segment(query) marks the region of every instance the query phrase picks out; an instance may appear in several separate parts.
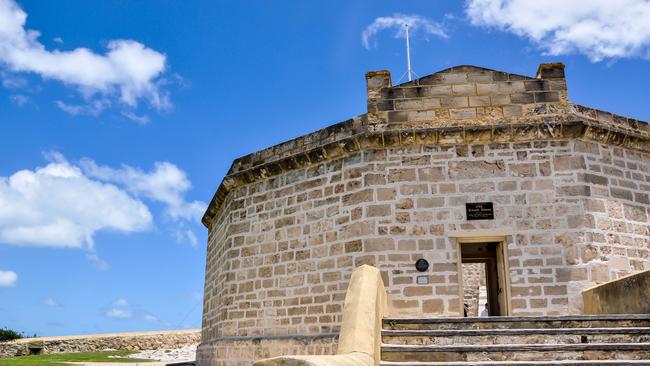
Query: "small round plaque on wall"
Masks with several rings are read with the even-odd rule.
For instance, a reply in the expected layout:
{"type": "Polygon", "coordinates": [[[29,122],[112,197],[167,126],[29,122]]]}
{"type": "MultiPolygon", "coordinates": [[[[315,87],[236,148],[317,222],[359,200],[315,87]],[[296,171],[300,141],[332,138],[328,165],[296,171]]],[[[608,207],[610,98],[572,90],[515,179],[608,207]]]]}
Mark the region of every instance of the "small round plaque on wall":
{"type": "Polygon", "coordinates": [[[419,259],[415,262],[415,267],[417,271],[422,272],[426,271],[429,267],[429,262],[425,259],[421,259],[423,258],[419,259]]]}

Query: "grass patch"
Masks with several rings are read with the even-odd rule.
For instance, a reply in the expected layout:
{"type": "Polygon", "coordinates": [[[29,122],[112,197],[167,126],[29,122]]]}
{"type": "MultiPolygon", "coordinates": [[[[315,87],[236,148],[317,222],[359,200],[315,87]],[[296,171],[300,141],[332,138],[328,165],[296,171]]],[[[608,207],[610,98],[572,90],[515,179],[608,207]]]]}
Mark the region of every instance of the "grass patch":
{"type": "Polygon", "coordinates": [[[125,357],[136,352],[124,351],[108,351],[104,352],[91,352],[69,353],[65,353],[45,355],[41,355],[23,356],[5,359],[0,359],[0,366],[71,366],[61,362],[147,362],[152,360],[129,358],[125,357]],[[118,357],[109,357],[110,356],[120,356],[118,357]]]}

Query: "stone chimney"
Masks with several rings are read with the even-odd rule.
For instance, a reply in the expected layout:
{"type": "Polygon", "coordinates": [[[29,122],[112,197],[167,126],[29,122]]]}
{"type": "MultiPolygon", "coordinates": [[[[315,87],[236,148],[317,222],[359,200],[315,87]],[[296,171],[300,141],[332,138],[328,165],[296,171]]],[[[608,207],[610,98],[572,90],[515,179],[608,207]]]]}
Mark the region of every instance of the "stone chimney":
{"type": "Polygon", "coordinates": [[[536,75],[536,79],[539,79],[544,85],[544,90],[557,91],[559,95],[561,102],[568,103],[568,97],[567,86],[565,76],[565,64],[557,62],[559,63],[544,63],[539,65],[536,75]]]}
{"type": "Polygon", "coordinates": [[[536,75],[536,79],[565,79],[565,65],[562,63],[542,63],[538,68],[536,75]]]}
{"type": "Polygon", "coordinates": [[[371,113],[376,112],[381,109],[381,103],[385,96],[382,92],[382,89],[389,88],[392,86],[391,75],[389,71],[385,70],[378,71],[370,71],[366,73],[367,95],[367,100],[368,112],[371,113]]]}

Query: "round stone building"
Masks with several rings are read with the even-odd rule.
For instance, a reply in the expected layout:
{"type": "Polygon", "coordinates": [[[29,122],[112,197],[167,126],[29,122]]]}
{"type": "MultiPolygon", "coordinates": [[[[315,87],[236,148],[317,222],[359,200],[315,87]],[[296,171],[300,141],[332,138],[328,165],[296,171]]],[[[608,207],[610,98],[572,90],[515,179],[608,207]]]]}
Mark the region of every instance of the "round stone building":
{"type": "Polygon", "coordinates": [[[202,221],[209,231],[205,283],[202,341],[198,353],[198,365],[248,365],[257,359],[285,354],[334,354],[344,299],[352,269],[366,263],[381,270],[391,316],[458,317],[468,310],[473,316],[487,307],[489,315],[557,315],[582,313],[582,289],[650,268],[650,126],[643,122],[569,102],[563,64],[541,64],[534,78],[471,66],[454,67],[393,87],[389,71],[367,72],[367,113],[298,138],[236,159],[221,183],[202,221]]]}

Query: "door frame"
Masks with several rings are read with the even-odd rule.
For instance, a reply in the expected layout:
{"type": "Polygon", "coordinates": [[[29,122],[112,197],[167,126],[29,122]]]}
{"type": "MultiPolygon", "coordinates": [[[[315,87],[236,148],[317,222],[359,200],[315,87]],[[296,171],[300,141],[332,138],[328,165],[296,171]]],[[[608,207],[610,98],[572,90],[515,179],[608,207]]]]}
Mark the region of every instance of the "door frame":
{"type": "Polygon", "coordinates": [[[457,256],[458,289],[459,303],[459,315],[462,316],[464,308],[464,297],[462,271],[462,258],[461,245],[471,243],[483,243],[494,242],[498,243],[496,251],[497,261],[497,268],[502,270],[503,276],[499,276],[499,282],[503,281],[504,286],[503,290],[504,296],[505,313],[500,316],[512,316],[511,297],[511,290],[510,275],[507,245],[508,241],[506,236],[455,236],[456,241],[455,245],[457,256]]]}

